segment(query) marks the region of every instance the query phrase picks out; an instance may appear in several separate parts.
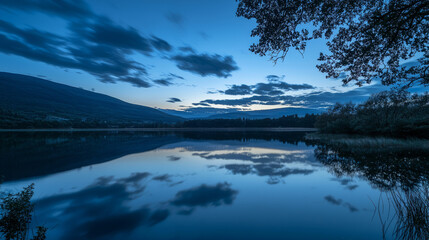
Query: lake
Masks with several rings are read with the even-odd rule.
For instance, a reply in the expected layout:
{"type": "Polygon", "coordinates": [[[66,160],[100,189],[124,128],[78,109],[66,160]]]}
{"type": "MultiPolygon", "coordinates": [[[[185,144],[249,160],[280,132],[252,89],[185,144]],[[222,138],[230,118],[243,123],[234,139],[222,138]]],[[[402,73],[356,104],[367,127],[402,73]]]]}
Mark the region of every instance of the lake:
{"type": "Polygon", "coordinates": [[[17,192],[31,183],[35,183],[35,213],[33,221],[35,225],[45,225],[48,229],[48,239],[398,239],[427,234],[427,215],[412,219],[408,219],[403,209],[420,204],[427,204],[429,176],[429,150],[424,145],[404,142],[400,140],[357,140],[326,142],[306,136],[306,132],[237,131],[231,132],[189,131],[163,132],[100,131],[96,132],[36,132],[0,133],[0,174],[4,179],[0,189],[4,192],[17,192]],[[403,204],[402,209],[396,200],[403,204]]]}

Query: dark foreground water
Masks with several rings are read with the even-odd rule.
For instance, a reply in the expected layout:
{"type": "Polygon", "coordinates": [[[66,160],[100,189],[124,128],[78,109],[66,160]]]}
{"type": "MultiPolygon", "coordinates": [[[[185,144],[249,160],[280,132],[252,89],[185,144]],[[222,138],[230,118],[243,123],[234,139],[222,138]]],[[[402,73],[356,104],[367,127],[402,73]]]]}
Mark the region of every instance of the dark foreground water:
{"type": "Polygon", "coordinates": [[[7,192],[15,192],[30,184],[35,183],[34,200],[36,204],[34,224],[48,226],[48,239],[330,239],[406,239],[417,236],[423,240],[427,226],[418,219],[409,219],[399,212],[398,198],[404,206],[417,204],[427,194],[429,174],[429,150],[415,144],[392,146],[380,140],[372,148],[359,141],[334,144],[304,138],[305,133],[299,132],[159,132],[56,132],[39,133],[0,133],[0,173],[4,180],[0,190],[7,192]]]}

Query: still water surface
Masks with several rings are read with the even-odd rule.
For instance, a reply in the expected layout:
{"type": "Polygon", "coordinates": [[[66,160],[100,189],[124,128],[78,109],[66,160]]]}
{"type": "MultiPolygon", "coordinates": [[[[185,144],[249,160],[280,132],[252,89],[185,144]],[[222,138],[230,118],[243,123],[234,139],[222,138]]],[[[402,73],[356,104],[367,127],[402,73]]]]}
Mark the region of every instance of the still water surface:
{"type": "Polygon", "coordinates": [[[35,182],[34,200],[36,204],[34,223],[48,227],[48,239],[384,239],[394,239],[399,236],[397,231],[398,219],[389,197],[392,191],[401,194],[407,189],[427,189],[429,165],[428,154],[425,150],[393,149],[368,149],[333,146],[304,138],[304,132],[111,132],[41,132],[37,133],[1,133],[0,160],[0,174],[5,178],[0,190],[15,191],[35,182]]]}

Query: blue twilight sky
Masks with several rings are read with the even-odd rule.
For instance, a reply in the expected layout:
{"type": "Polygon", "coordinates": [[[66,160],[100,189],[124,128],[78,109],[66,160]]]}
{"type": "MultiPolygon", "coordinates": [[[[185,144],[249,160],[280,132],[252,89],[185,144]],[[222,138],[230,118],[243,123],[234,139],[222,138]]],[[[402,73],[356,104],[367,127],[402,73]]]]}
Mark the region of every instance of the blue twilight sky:
{"type": "Polygon", "coordinates": [[[309,43],[304,57],[292,49],[284,61],[275,64],[266,57],[259,57],[247,49],[256,39],[249,36],[255,22],[235,16],[237,3],[232,0],[203,1],[199,0],[174,1],[160,0],[137,0],[69,1],[1,0],[0,5],[0,71],[26,74],[116,97],[129,102],[158,108],[179,109],[209,107],[257,110],[292,106],[313,108],[326,107],[337,101],[360,101],[374,92],[380,91],[381,87],[376,84],[357,89],[353,86],[343,87],[340,79],[326,79],[316,68],[318,54],[327,49],[324,40],[317,40],[309,43]]]}

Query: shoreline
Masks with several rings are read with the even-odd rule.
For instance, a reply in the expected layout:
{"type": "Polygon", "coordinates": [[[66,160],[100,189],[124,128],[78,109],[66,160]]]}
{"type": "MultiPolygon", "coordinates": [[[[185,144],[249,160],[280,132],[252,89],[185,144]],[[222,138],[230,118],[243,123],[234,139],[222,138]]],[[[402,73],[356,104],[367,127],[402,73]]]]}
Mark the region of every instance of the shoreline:
{"type": "Polygon", "coordinates": [[[227,131],[240,132],[253,132],[257,131],[270,132],[314,132],[318,130],[315,128],[258,128],[253,128],[69,128],[47,129],[0,129],[0,132],[103,132],[103,131],[107,132],[111,131],[120,132],[132,132],[136,131],[141,132],[154,132],[159,131],[163,132],[174,131],[178,132],[179,131],[208,131],[217,132],[215,131],[223,132],[227,131]]]}

